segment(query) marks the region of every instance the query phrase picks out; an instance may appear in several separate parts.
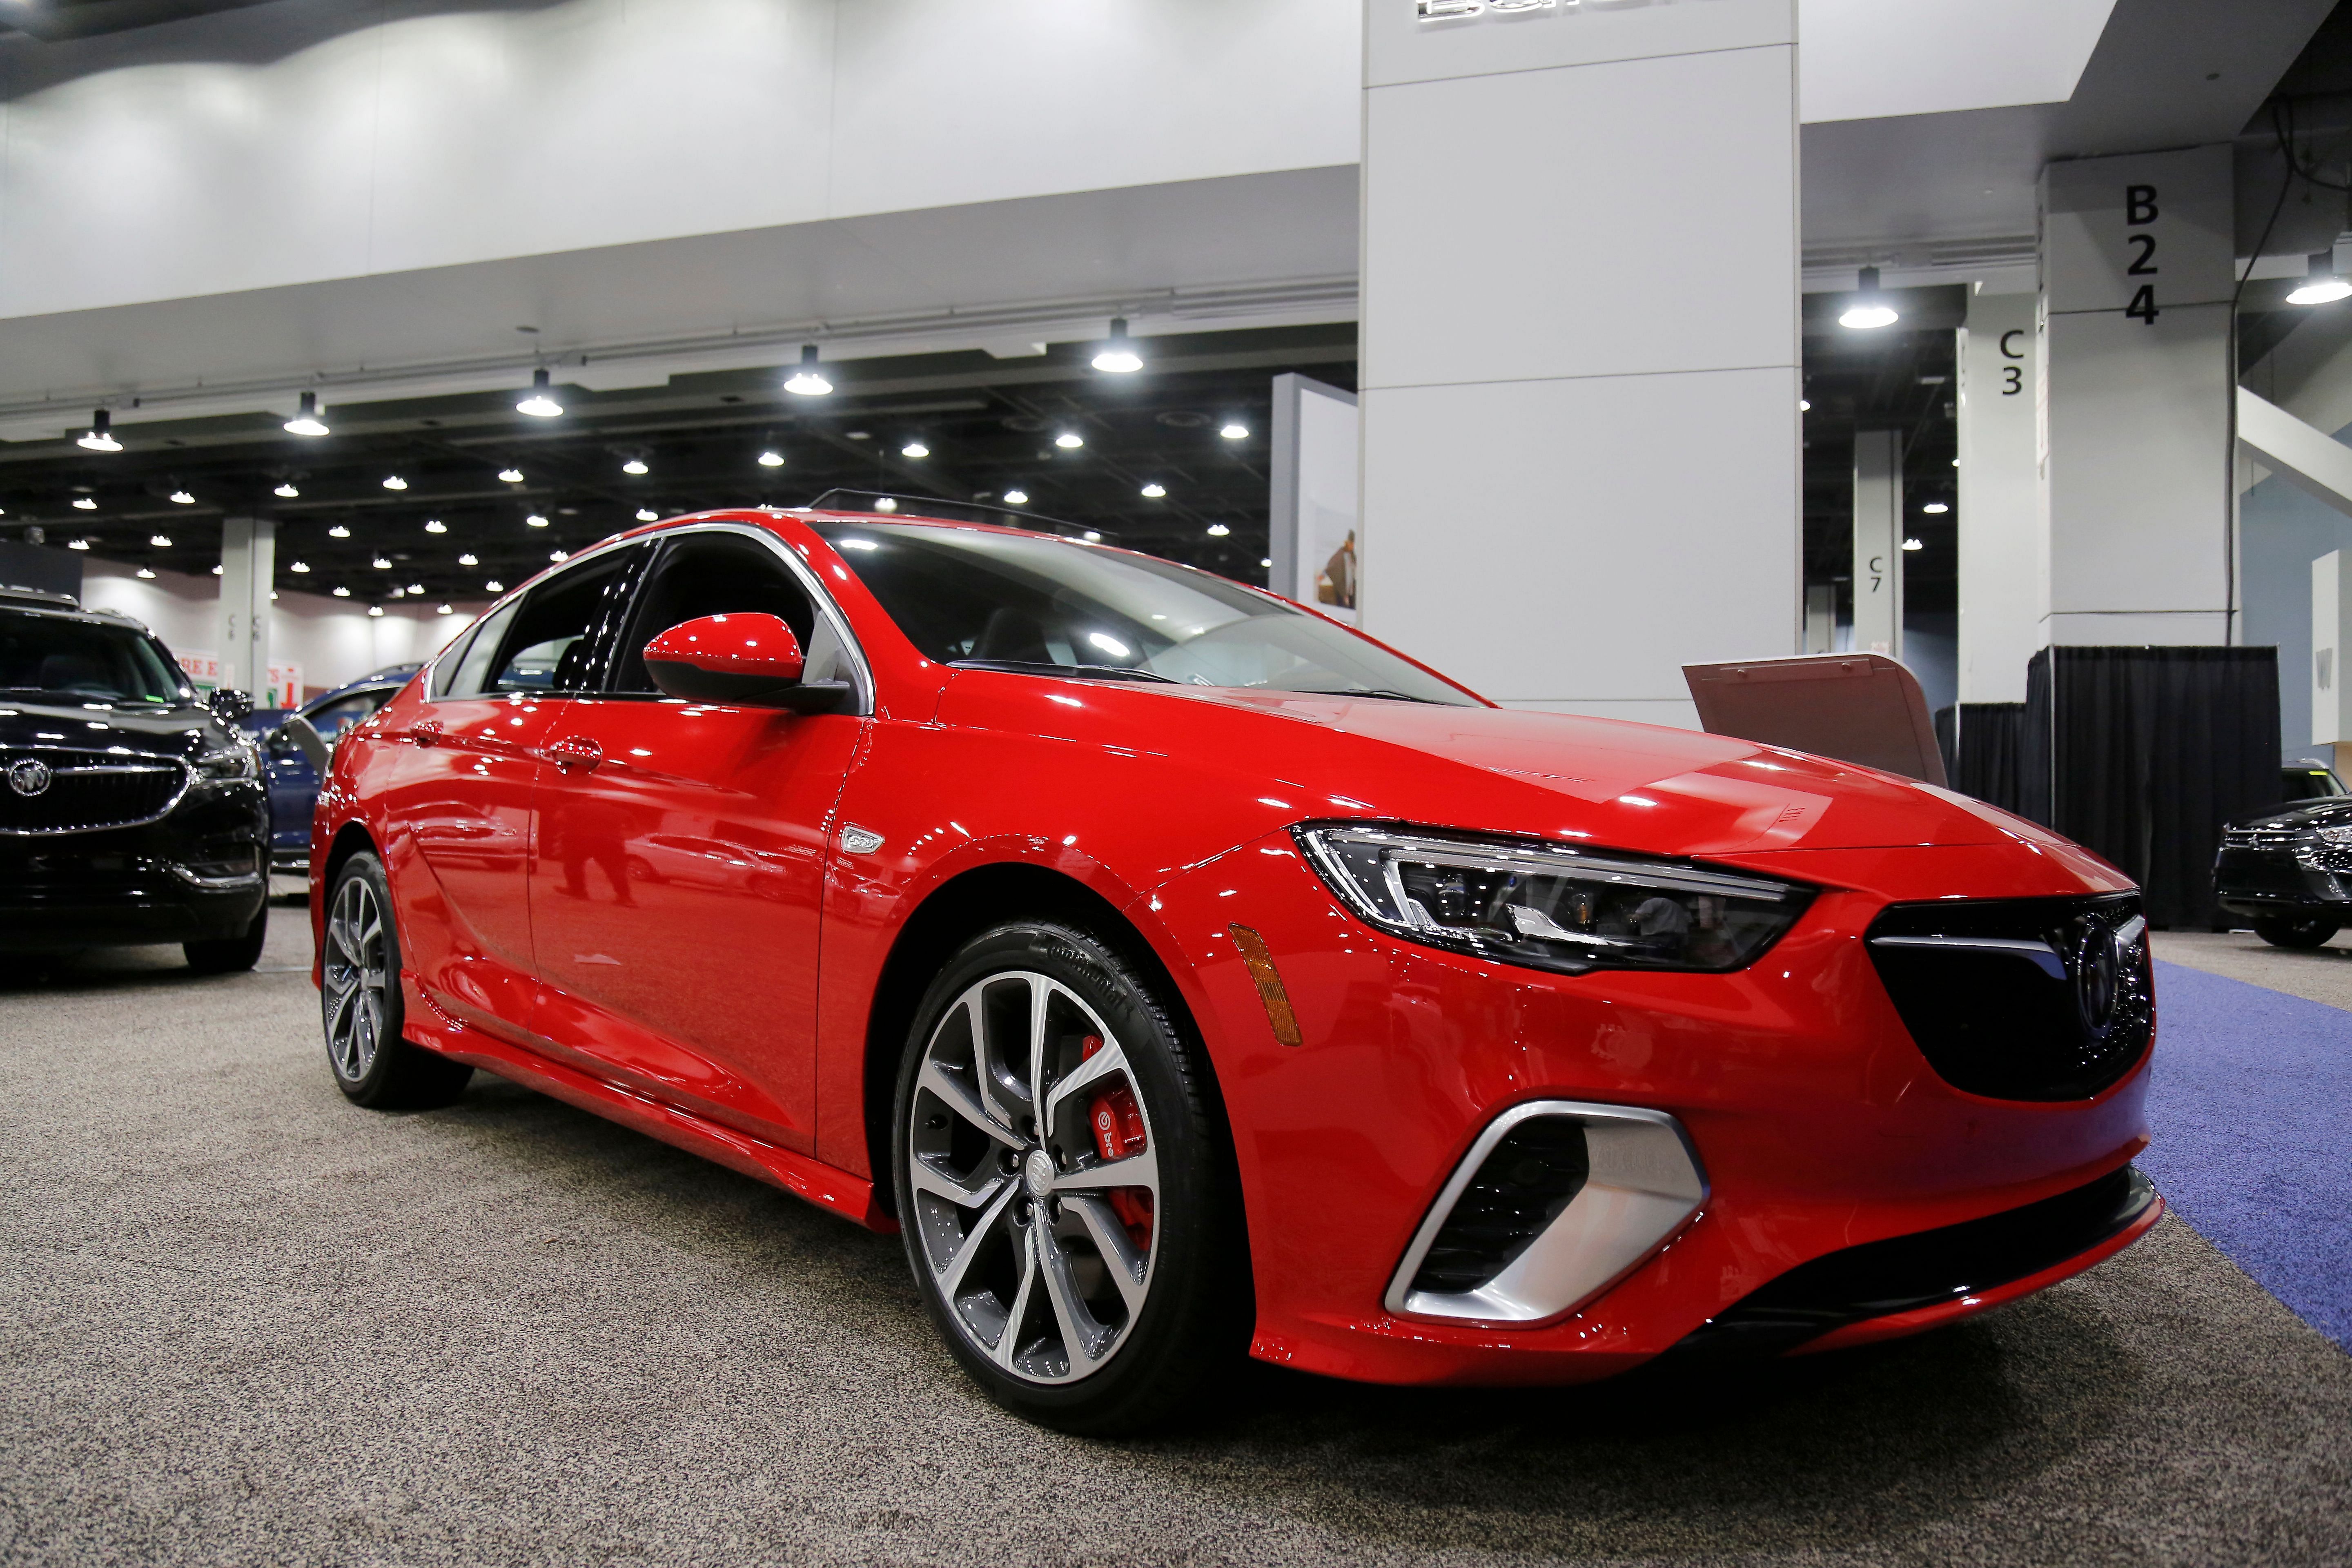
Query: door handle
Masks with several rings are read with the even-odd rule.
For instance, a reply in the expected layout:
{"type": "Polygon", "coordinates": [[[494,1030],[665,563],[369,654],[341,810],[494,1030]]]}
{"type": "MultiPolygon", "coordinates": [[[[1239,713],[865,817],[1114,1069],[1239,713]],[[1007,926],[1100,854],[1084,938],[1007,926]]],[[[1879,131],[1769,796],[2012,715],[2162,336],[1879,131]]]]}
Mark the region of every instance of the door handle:
{"type": "Polygon", "coordinates": [[[593,769],[602,760],[602,747],[594,739],[580,736],[567,736],[554,742],[546,749],[546,758],[564,771],[593,769]]]}
{"type": "Polygon", "coordinates": [[[427,719],[414,723],[406,733],[413,743],[422,746],[430,746],[439,743],[444,736],[444,727],[438,721],[427,719]]]}

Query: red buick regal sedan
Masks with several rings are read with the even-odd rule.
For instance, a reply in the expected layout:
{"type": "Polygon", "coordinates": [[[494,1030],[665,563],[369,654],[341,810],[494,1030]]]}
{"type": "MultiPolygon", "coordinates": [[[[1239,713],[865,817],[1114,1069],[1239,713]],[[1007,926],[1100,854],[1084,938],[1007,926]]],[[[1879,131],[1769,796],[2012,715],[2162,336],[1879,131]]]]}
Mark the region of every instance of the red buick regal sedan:
{"type": "Polygon", "coordinates": [[[1859,767],[1696,731],[1506,710],[1330,618],[1194,569],[1038,530],[899,515],[756,510],[684,517],[607,541],[506,597],[339,748],[317,810],[311,866],[326,1049],[341,1089],[366,1107],[441,1103],[486,1068],[770,1182],[902,1240],[940,1335],[1006,1406],[1072,1431],[1135,1430],[1178,1409],[1243,1352],[1318,1373],[1396,1383],[1576,1383],[1662,1356],[1815,1351],[1919,1331],[2032,1292],[2118,1251],[2155,1224],[2162,1204],[2136,1169],[2154,1022],[2147,928],[2132,884],[2090,853],[1976,801],[1859,767]]]}

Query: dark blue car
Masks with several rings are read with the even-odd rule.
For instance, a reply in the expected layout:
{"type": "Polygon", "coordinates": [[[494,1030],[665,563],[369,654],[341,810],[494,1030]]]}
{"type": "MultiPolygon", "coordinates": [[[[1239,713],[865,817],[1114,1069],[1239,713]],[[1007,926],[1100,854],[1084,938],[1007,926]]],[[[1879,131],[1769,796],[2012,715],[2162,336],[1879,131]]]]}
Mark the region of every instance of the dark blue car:
{"type": "Polygon", "coordinates": [[[308,869],[312,812],[322,775],[286,725],[299,712],[330,748],[352,727],[370,716],[404,685],[422,666],[411,664],[385,668],[310,701],[298,710],[259,710],[247,714],[239,723],[260,744],[271,812],[271,865],[273,871],[306,874],[308,869]]]}

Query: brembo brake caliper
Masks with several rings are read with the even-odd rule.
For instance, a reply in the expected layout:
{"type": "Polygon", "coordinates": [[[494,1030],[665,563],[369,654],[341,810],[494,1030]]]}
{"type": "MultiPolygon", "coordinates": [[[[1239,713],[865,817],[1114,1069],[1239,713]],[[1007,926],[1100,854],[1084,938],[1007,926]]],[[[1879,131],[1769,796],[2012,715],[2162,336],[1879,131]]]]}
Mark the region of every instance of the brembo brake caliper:
{"type": "MultiPolygon", "coordinates": [[[[1107,1163],[1140,1153],[1148,1144],[1142,1116],[1131,1089],[1123,1083],[1094,1095],[1089,1102],[1089,1119],[1098,1156],[1107,1163]]],[[[1149,1253],[1153,1220],[1152,1198],[1149,1188],[1109,1188],[1106,1197],[1139,1249],[1149,1253]]],[[[1089,1034],[1082,1041],[1082,1060],[1092,1058],[1104,1045],[1101,1036],[1089,1034]]]]}

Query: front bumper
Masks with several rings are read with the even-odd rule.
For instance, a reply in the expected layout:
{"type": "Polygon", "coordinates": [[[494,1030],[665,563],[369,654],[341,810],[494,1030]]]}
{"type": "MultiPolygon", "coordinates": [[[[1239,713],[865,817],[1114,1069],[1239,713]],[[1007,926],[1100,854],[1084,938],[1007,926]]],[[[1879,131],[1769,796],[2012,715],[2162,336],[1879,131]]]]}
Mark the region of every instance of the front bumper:
{"type": "Polygon", "coordinates": [[[135,827],[37,836],[0,836],[0,952],[24,952],[227,939],[245,933],[266,900],[267,815],[257,785],[232,784],[193,791],[168,817],[135,827]]]}
{"type": "Polygon", "coordinates": [[[1733,861],[1823,889],[1799,926],[1748,970],[1723,975],[1604,973],[1560,977],[1391,942],[1347,915],[1283,838],[1268,837],[1159,889],[1153,912],[1180,952],[1231,1116],[1253,1243],[1259,1314],[1255,1354],[1309,1371],[1385,1383],[1574,1383],[1612,1374],[1662,1353],[1770,1282],[1827,1254],[2017,1210],[2109,1178],[2146,1145],[2147,1058],[2092,1100],[2035,1102],[1987,1100],[1939,1079],[1907,1034],[1865,952],[1862,934],[1888,901],[2064,896],[2096,890],[2065,868],[2000,847],[1793,852],[1733,861]],[[1533,1322],[1444,1321],[1392,1295],[1402,1262],[1479,1137],[1504,1111],[1541,1100],[1643,1109],[1671,1116],[1686,1134],[1706,1186],[1687,1221],[1614,1283],[1563,1314],[1533,1322]],[[1255,986],[1226,931],[1229,921],[1255,928],[1274,952],[1305,1043],[1276,1044],[1255,986]]]}
{"type": "Polygon", "coordinates": [[[2229,912],[2251,916],[2352,916],[2352,853],[2274,847],[2259,848],[2224,847],[2217,857],[2214,876],[2216,901],[2229,912]]]}

